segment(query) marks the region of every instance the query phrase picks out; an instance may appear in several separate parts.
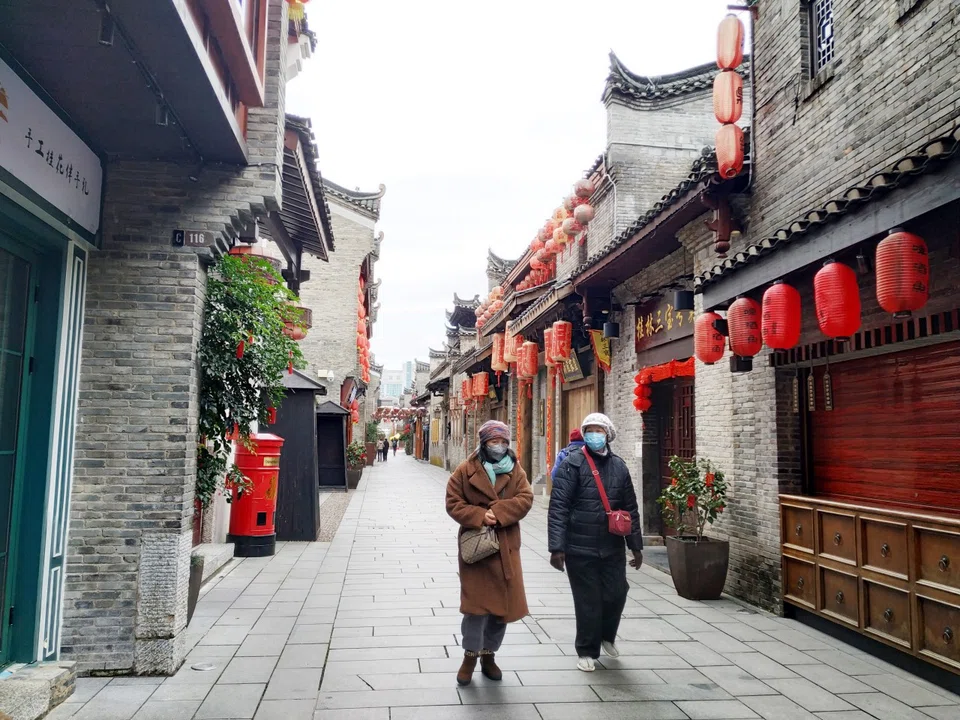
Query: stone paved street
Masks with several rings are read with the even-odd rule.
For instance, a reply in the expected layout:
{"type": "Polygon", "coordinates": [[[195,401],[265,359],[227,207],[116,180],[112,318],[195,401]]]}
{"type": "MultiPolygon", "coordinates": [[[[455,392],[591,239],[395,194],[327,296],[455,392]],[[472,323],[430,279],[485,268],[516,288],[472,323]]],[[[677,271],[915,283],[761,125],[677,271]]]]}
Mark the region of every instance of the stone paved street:
{"type": "Polygon", "coordinates": [[[274,558],[241,560],[227,567],[221,578],[206,587],[189,632],[195,645],[182,669],[172,678],[81,679],[71,700],[49,717],[82,720],[172,720],[206,719],[305,720],[463,720],[568,720],[765,718],[769,720],[955,720],[960,717],[960,698],[799,624],[758,612],[726,599],[707,604],[677,598],[669,576],[649,567],[630,574],[631,590],[618,643],[623,655],[589,675],[575,670],[573,606],[566,578],[548,565],[545,543],[545,505],[541,499],[524,524],[524,572],[532,617],[510,627],[499,658],[505,676],[500,684],[487,681],[477,673],[473,686],[459,689],[453,677],[461,659],[454,526],[443,510],[444,471],[399,455],[367,471],[332,543],[284,544],[274,558]]]}

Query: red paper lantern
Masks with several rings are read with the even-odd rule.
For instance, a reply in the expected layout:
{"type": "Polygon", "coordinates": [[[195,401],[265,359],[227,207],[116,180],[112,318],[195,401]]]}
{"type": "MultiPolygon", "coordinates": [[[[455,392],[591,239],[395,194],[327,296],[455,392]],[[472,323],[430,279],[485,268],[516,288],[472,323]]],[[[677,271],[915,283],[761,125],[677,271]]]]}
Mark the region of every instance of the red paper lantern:
{"type": "Polygon", "coordinates": [[[552,328],[544,328],[544,348],[545,362],[548,367],[552,367],[556,365],[556,362],[553,357],[554,349],[554,341],[552,328]]]}
{"type": "Polygon", "coordinates": [[[736,177],[743,168],[744,158],[744,139],[743,132],[740,127],[734,124],[724,124],[718,130],[715,138],[718,169],[719,173],[723,178],[728,179],[736,177]]]}
{"type": "Polygon", "coordinates": [[[551,256],[555,255],[559,253],[561,249],[555,241],[551,237],[547,242],[544,248],[544,252],[551,256]]]}
{"type": "Polygon", "coordinates": [[[713,106],[716,119],[722,124],[736,123],[741,118],[743,107],[743,78],[733,70],[723,70],[715,77],[713,88],[713,106]]]}
{"type": "Polygon", "coordinates": [[[474,375],[473,380],[473,384],[474,396],[478,398],[485,398],[489,392],[489,375],[485,372],[474,375]]]}
{"type": "Polygon", "coordinates": [[[538,236],[531,242],[530,246],[530,250],[533,254],[545,248],[545,243],[538,236]]]}
{"type": "Polygon", "coordinates": [[[734,301],[727,312],[730,346],[734,354],[743,357],[752,357],[758,354],[762,348],[761,320],[762,312],[760,304],[751,298],[741,297],[734,301]]]}
{"type": "Polygon", "coordinates": [[[648,411],[652,406],[652,401],[648,398],[637,397],[633,402],[633,405],[636,410],[642,413],[648,411]]]}
{"type": "Polygon", "coordinates": [[[922,238],[900,228],[896,228],[878,245],[876,254],[877,298],[880,306],[886,311],[894,314],[895,318],[909,317],[913,311],[921,309],[927,302],[929,294],[929,258],[926,244],[922,238]]]}
{"type": "Polygon", "coordinates": [[[574,192],[577,197],[584,198],[589,198],[595,191],[595,185],[588,179],[581,179],[576,182],[574,186],[574,192]]]}
{"type": "Polygon", "coordinates": [[[797,289],[779,280],[764,293],[762,301],[762,342],[772,349],[782,350],[791,349],[799,343],[801,328],[801,298],[797,289]]]}
{"type": "Polygon", "coordinates": [[[722,333],[713,327],[713,323],[722,319],[720,315],[714,312],[707,312],[698,316],[695,322],[694,341],[696,358],[705,364],[712,365],[719,361],[725,353],[725,339],[722,333]]]}
{"type": "Polygon", "coordinates": [[[841,340],[849,339],[861,326],[861,305],[856,275],[855,271],[850,266],[830,260],[816,274],[814,280],[814,293],[816,313],[821,331],[829,337],[841,340]]]}
{"type": "Polygon", "coordinates": [[[721,22],[718,29],[717,56],[718,67],[724,70],[732,70],[738,67],[743,61],[744,49],[745,29],[743,24],[736,15],[729,14],[721,22]]]}
{"type": "Polygon", "coordinates": [[[492,348],[491,367],[493,371],[498,373],[508,371],[508,366],[505,357],[505,335],[502,333],[495,333],[492,339],[492,348]]]}
{"type": "Polygon", "coordinates": [[[539,346],[533,342],[528,341],[523,343],[522,348],[522,354],[519,361],[520,367],[520,376],[526,378],[532,378],[536,377],[539,371],[539,346]]]}
{"type": "Polygon", "coordinates": [[[572,349],[572,324],[567,321],[556,321],[552,327],[553,333],[554,356],[554,360],[562,362],[570,358],[572,349]]]}
{"type": "Polygon", "coordinates": [[[595,209],[589,204],[585,202],[578,205],[574,210],[574,219],[580,224],[584,226],[588,225],[595,218],[595,209]]]}
{"type": "Polygon", "coordinates": [[[553,240],[560,246],[565,246],[569,239],[567,235],[563,230],[561,226],[560,228],[556,228],[553,234],[553,240]]]}
{"type": "MultiPolygon", "coordinates": [[[[519,347],[517,343],[517,336],[512,332],[508,324],[505,330],[504,343],[504,359],[506,363],[514,363],[518,361],[518,355],[517,351],[519,347]]],[[[519,341],[522,343],[522,336],[519,341]]]]}
{"type": "Polygon", "coordinates": [[[564,220],[562,226],[563,232],[572,237],[583,231],[583,227],[576,219],[571,217],[564,220]]]}
{"type": "Polygon", "coordinates": [[[461,394],[465,401],[472,396],[472,384],[470,379],[466,379],[462,381],[461,394]]]}

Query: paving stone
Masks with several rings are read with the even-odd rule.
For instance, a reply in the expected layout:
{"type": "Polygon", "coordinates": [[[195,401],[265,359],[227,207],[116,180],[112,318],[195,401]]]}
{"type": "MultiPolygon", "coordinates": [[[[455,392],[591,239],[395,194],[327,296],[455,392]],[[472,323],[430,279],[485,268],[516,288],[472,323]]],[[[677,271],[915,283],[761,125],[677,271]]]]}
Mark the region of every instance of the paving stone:
{"type": "Polygon", "coordinates": [[[246,685],[227,685],[214,687],[198,709],[195,716],[196,720],[211,720],[215,719],[240,720],[252,719],[263,694],[265,684],[248,684],[246,685]]]}
{"type": "Polygon", "coordinates": [[[898,676],[888,674],[860,676],[859,680],[874,689],[885,693],[903,703],[912,707],[951,705],[955,703],[946,696],[937,692],[929,690],[898,676]]]}
{"type": "Polygon", "coordinates": [[[201,704],[201,699],[194,700],[160,701],[152,699],[141,707],[139,711],[133,716],[133,720],[182,720],[192,717],[201,704]]]}
{"type": "Polygon", "coordinates": [[[256,657],[269,655],[280,656],[286,644],[288,635],[252,635],[247,637],[239,647],[236,653],[237,657],[252,656],[256,657]]]}
{"type": "Polygon", "coordinates": [[[762,680],[767,679],[796,677],[801,668],[821,668],[830,669],[820,665],[802,666],[796,666],[796,672],[772,660],[761,653],[755,652],[748,653],[725,653],[725,657],[736,665],[749,673],[756,678],[762,680]]]}
{"type": "Polygon", "coordinates": [[[411,708],[396,708],[391,711],[390,720],[425,720],[429,718],[441,718],[445,720],[540,720],[541,716],[534,705],[520,705],[514,704],[509,706],[499,705],[442,706],[411,708]]]}
{"type": "Polygon", "coordinates": [[[809,712],[784,696],[778,695],[766,696],[740,696],[739,700],[766,720],[816,720],[817,716],[809,712]]]}
{"type": "Polygon", "coordinates": [[[672,642],[663,643],[665,648],[680,657],[689,664],[695,667],[700,667],[714,665],[718,665],[725,666],[730,664],[730,661],[722,655],[710,649],[698,642],[689,641],[691,642],[676,643],[672,642]]]}
{"type": "Polygon", "coordinates": [[[841,695],[842,700],[874,717],[878,720],[927,720],[930,716],[918,710],[912,708],[882,693],[858,693],[841,695]]]}
{"type": "Polygon", "coordinates": [[[274,700],[265,699],[261,703],[255,715],[253,720],[313,720],[314,716],[316,703],[314,699],[274,700]]]}
{"type": "Polygon", "coordinates": [[[268,684],[264,699],[316,699],[319,693],[319,688],[322,675],[322,670],[318,668],[303,668],[299,669],[285,669],[281,672],[275,673],[268,684]]]}
{"type": "Polygon", "coordinates": [[[88,701],[92,698],[110,682],[111,678],[100,678],[89,677],[85,678],[77,678],[75,682],[75,689],[69,699],[70,702],[81,703],[88,701]]]}
{"type": "Polygon", "coordinates": [[[236,657],[231,660],[217,682],[218,685],[233,684],[267,683],[270,679],[278,660],[276,656],[264,656],[260,657],[236,657]]]}
{"type": "MultiPolygon", "coordinates": [[[[737,666],[711,666],[701,668],[700,672],[714,682],[735,696],[746,695],[772,695],[778,693],[773,688],[757,679],[749,673],[737,666]]],[[[839,708],[821,708],[825,709],[841,709],[839,708]]]]}
{"type": "Polygon", "coordinates": [[[861,681],[864,676],[859,679],[851,677],[827,665],[799,665],[792,668],[796,674],[813,682],[829,692],[836,694],[847,693],[870,693],[875,689],[861,681]]]}
{"type": "Polygon", "coordinates": [[[449,688],[445,689],[428,689],[325,693],[321,693],[317,706],[318,710],[379,707],[423,707],[433,705],[460,705],[461,701],[456,689],[449,688]]]}
{"type": "Polygon", "coordinates": [[[848,703],[817,685],[804,678],[791,678],[789,679],[773,679],[766,681],[768,685],[809,711],[816,712],[848,710],[854,709],[848,703]]]}
{"type": "Polygon", "coordinates": [[[150,702],[187,701],[202,701],[213,687],[214,683],[174,683],[164,682],[155,692],[151,697],[150,702]]]}
{"type": "Polygon", "coordinates": [[[288,616],[272,617],[265,613],[255,624],[250,631],[249,635],[281,635],[286,633],[290,633],[297,621],[296,616],[288,616]]]}
{"type": "Polygon", "coordinates": [[[598,698],[597,694],[588,686],[544,686],[500,687],[490,685],[478,686],[472,685],[458,690],[463,704],[514,704],[556,702],[572,703],[595,702],[598,698]]]}
{"type": "Polygon", "coordinates": [[[575,669],[554,671],[519,671],[518,676],[524,686],[546,685],[557,686],[588,685],[625,685],[662,684],[663,680],[651,670],[622,670],[618,669],[598,670],[593,673],[585,673],[575,669]]]}
{"type": "Polygon", "coordinates": [[[326,659],[328,646],[324,644],[288,644],[284,649],[277,665],[278,669],[294,669],[323,668],[326,659]]]}
{"type": "Polygon", "coordinates": [[[724,701],[680,701],[675,704],[692,720],[735,720],[751,718],[757,718],[758,715],[742,703],[735,700],[728,700],[724,701]]]}
{"type": "Polygon", "coordinates": [[[543,720],[583,720],[587,717],[591,720],[685,720],[689,717],[673,703],[653,701],[649,702],[623,702],[568,704],[538,704],[537,708],[543,720]]]}
{"type": "Polygon", "coordinates": [[[661,701],[724,700],[733,699],[730,694],[718,686],[708,682],[703,684],[680,684],[667,682],[660,684],[632,685],[593,685],[593,689],[603,701],[661,701]]]}

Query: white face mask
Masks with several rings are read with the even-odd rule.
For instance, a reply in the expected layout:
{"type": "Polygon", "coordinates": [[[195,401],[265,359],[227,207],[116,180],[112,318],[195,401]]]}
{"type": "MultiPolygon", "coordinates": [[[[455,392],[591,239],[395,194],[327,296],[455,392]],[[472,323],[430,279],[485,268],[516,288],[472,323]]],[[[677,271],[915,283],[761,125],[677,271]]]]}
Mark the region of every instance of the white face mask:
{"type": "Polygon", "coordinates": [[[508,449],[508,445],[503,443],[498,443],[494,444],[486,444],[486,453],[495,461],[498,461],[506,455],[508,449]]]}

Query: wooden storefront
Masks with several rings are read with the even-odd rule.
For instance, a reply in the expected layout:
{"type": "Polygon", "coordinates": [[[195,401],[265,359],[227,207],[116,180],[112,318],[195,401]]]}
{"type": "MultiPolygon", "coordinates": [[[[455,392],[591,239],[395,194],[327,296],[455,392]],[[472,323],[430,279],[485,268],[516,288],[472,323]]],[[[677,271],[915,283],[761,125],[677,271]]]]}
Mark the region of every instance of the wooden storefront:
{"type": "MultiPolygon", "coordinates": [[[[843,344],[817,338],[813,304],[804,294],[804,332],[799,348],[774,355],[782,386],[795,378],[792,392],[780,394],[778,414],[787,430],[795,424],[801,482],[795,490],[780,494],[783,602],[789,608],[807,612],[909,654],[932,665],[960,674],[960,365],[960,263],[954,222],[960,203],[914,221],[909,229],[927,239],[930,264],[930,298],[928,304],[908,318],[896,318],[877,308],[874,272],[861,273],[859,280],[863,317],[860,331],[843,344]]],[[[792,278],[803,294],[814,269],[792,278]]],[[[860,250],[871,259],[879,236],[860,250]]],[[[853,256],[837,258],[853,265],[853,256]]]]}
{"type": "MultiPolygon", "coordinates": [[[[648,534],[671,535],[674,531],[664,523],[657,500],[663,488],[670,483],[671,475],[669,461],[674,456],[692,460],[696,453],[695,410],[695,382],[692,376],[667,377],[652,384],[651,408],[643,413],[642,460],[643,525],[648,534]]],[[[693,311],[675,309],[672,293],[636,306],[635,315],[635,348],[638,370],[656,368],[672,362],[686,361],[693,355],[693,311]]]]}

